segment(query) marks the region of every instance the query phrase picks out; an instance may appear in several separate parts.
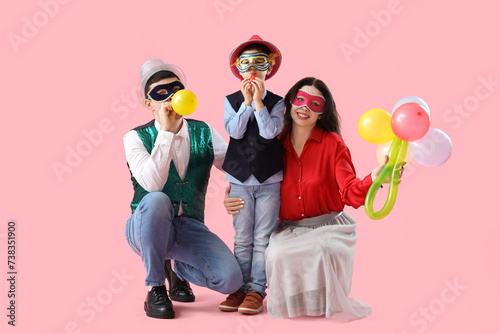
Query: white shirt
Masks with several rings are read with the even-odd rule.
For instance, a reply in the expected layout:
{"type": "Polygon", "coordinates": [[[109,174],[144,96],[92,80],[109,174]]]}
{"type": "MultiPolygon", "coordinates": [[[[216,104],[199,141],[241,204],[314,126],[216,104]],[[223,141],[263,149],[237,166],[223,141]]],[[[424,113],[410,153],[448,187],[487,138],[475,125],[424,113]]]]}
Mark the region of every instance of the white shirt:
{"type": "MultiPolygon", "coordinates": [[[[155,120],[154,125],[159,132],[150,155],[135,129],[124,135],[124,144],[126,157],[131,173],[140,185],[148,192],[157,191],[161,191],[167,181],[171,162],[172,160],[181,179],[183,180],[186,174],[190,155],[190,141],[187,122],[184,118],[183,123],[178,133],[160,130],[160,124],[155,120]]],[[[212,139],[214,155],[214,160],[213,165],[221,171],[227,148],[227,144],[216,130],[211,125],[207,124],[212,134],[212,139]]],[[[179,211],[179,215],[183,212],[179,211]]]]}

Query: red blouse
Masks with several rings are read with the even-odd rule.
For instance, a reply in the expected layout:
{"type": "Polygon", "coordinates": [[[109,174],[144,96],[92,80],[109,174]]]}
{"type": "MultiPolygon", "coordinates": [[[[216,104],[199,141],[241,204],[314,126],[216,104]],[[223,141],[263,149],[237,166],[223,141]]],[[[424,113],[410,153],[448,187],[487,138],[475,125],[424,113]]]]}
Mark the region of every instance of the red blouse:
{"type": "Polygon", "coordinates": [[[339,212],[347,205],[357,208],[364,204],[365,198],[372,181],[370,174],[362,180],[356,177],[349,150],[339,135],[332,132],[327,132],[316,126],[304,146],[300,159],[297,155],[290,140],[289,134],[285,139],[282,148],[282,155],[285,166],[283,180],[281,187],[281,196],[280,219],[291,220],[297,220],[314,217],[334,211],[339,212]]]}

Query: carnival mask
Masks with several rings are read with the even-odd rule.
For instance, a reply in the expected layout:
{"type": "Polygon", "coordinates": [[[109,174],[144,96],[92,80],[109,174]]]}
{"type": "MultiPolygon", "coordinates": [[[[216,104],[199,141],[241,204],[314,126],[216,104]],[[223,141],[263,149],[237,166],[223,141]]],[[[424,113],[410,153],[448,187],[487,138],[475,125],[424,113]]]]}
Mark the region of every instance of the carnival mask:
{"type": "Polygon", "coordinates": [[[299,89],[298,93],[292,103],[293,106],[297,107],[301,107],[306,106],[312,113],[317,114],[321,114],[324,112],[325,100],[323,96],[319,95],[312,94],[305,91],[306,90],[299,89]]]}
{"type": "Polygon", "coordinates": [[[157,102],[163,102],[167,100],[169,98],[176,92],[180,90],[185,88],[181,82],[177,80],[176,81],[166,84],[161,84],[156,86],[151,89],[147,95],[153,100],[157,102]]]}

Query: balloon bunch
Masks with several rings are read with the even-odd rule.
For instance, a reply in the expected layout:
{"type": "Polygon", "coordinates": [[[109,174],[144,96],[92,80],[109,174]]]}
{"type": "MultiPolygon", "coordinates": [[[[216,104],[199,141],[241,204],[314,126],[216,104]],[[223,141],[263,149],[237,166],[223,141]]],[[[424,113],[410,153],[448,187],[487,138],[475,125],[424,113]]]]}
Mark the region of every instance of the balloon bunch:
{"type": "Polygon", "coordinates": [[[452,152],[452,143],[447,134],[438,129],[430,128],[430,109],[424,100],[415,96],[409,96],[399,100],[394,107],[391,114],[382,109],[370,109],[361,116],[358,123],[358,130],[362,138],[370,143],[379,144],[377,151],[377,160],[382,164],[387,153],[389,160],[371,186],[365,200],[365,210],[369,218],[376,220],[383,218],[389,214],[395,203],[399,181],[400,169],[404,162],[408,162],[412,158],[422,165],[430,167],[440,166],[448,160],[452,152]],[[388,197],[382,209],[376,213],[373,209],[373,201],[377,192],[382,184],[389,177],[390,181],[388,197]]]}
{"type": "Polygon", "coordinates": [[[177,114],[184,115],[188,115],[192,113],[196,109],[197,105],[197,99],[194,93],[186,89],[183,89],[176,92],[172,97],[172,102],[171,100],[172,107],[177,114]]]}

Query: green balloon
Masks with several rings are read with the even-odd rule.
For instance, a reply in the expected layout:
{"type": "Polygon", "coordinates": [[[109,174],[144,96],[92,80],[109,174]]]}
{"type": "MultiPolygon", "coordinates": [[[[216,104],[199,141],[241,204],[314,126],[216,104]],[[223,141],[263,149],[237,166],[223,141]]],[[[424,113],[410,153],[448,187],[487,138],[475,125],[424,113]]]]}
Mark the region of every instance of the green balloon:
{"type": "Polygon", "coordinates": [[[395,203],[400,176],[399,170],[403,164],[407,152],[408,142],[396,137],[392,143],[388,153],[389,160],[380,173],[369,188],[365,201],[365,210],[369,218],[376,220],[382,219],[388,215],[392,209],[395,203]],[[377,192],[390,174],[390,181],[388,197],[382,209],[378,212],[374,212],[373,207],[373,202],[377,192]]]}

